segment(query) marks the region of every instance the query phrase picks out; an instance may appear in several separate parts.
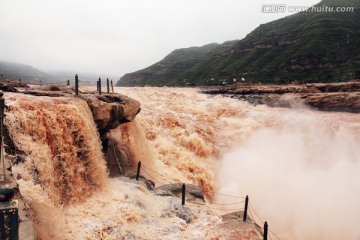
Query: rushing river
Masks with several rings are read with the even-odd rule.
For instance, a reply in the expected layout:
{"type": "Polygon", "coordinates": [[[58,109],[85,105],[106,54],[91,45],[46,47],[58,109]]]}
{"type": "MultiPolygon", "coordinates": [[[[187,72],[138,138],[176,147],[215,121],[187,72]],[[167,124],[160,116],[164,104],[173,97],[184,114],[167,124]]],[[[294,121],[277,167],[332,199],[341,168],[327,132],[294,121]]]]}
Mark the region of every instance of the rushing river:
{"type": "MultiPolygon", "coordinates": [[[[252,106],[245,102],[224,97],[199,94],[196,89],[148,88],[121,88],[116,90],[141,101],[142,111],[137,120],[143,127],[156,162],[160,169],[165,169],[169,176],[173,175],[174,168],[189,178],[199,182],[202,178],[209,190],[237,196],[249,195],[250,201],[260,218],[268,221],[274,231],[280,238],[299,239],[360,239],[360,231],[357,224],[360,219],[360,147],[360,114],[312,111],[305,106],[294,109],[272,108],[264,106],[252,106]]],[[[228,202],[234,199],[223,197],[221,201],[228,202]]]]}
{"type": "Polygon", "coordinates": [[[105,172],[105,162],[100,151],[101,146],[89,109],[80,101],[63,98],[54,99],[6,94],[6,101],[12,111],[8,112],[5,120],[15,144],[28,156],[24,163],[13,167],[25,201],[30,207],[39,239],[221,239],[212,229],[221,220],[218,216],[244,205],[225,205],[235,200],[223,195],[240,196],[249,195],[253,217],[261,226],[261,221],[268,221],[271,230],[282,239],[360,239],[358,224],[360,217],[360,191],[358,185],[360,181],[360,114],[312,111],[306,107],[293,109],[252,106],[245,102],[225,97],[200,94],[196,89],[172,88],[115,88],[116,92],[127,95],[140,101],[142,110],[134,121],[110,132],[113,138],[127,141],[135,154],[134,158],[141,161],[154,172],[142,173],[146,177],[151,179],[158,185],[171,182],[184,182],[198,184],[204,191],[208,202],[222,203],[222,210],[197,209],[197,221],[189,225],[169,213],[173,204],[169,199],[150,194],[144,187],[124,178],[109,179],[105,172]]]}

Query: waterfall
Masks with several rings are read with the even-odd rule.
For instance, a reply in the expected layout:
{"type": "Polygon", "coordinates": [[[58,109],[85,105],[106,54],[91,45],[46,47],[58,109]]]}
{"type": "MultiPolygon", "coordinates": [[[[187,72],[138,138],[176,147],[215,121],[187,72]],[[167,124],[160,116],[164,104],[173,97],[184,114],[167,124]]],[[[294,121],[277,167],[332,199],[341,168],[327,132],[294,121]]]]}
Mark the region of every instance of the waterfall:
{"type": "MultiPolygon", "coordinates": [[[[58,212],[64,206],[81,203],[90,197],[96,192],[101,192],[107,186],[107,174],[106,167],[101,150],[102,148],[92,114],[86,102],[76,98],[58,97],[60,98],[38,97],[21,94],[7,93],[5,98],[7,106],[5,124],[14,152],[8,156],[12,162],[14,173],[25,201],[30,206],[34,223],[41,226],[42,230],[37,234],[45,238],[40,232],[46,232],[46,228],[62,226],[60,213],[59,217],[60,221],[55,221],[54,225],[42,222],[41,219],[48,221],[51,218],[44,215],[58,212]],[[41,210],[46,204],[48,211],[41,210]]],[[[46,237],[56,236],[51,234],[46,237]]]]}

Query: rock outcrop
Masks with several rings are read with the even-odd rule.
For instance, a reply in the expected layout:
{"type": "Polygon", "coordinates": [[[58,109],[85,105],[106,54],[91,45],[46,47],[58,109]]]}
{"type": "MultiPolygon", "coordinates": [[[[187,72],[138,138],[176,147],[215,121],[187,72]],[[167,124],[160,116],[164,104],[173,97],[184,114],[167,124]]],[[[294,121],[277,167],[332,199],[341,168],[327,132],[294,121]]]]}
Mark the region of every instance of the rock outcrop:
{"type": "MultiPolygon", "coordinates": [[[[157,195],[164,196],[174,196],[181,197],[182,191],[182,184],[180,183],[175,183],[171,184],[168,184],[162,185],[154,189],[154,190],[157,195]]],[[[200,200],[201,202],[205,202],[205,200],[204,195],[202,190],[199,186],[188,184],[187,184],[185,189],[187,190],[185,192],[187,201],[193,201],[200,200]]]]}
{"type": "Polygon", "coordinates": [[[0,81],[0,90],[7,92],[18,92],[17,88],[29,87],[26,84],[19,81],[0,81]]]}
{"type": "Polygon", "coordinates": [[[323,111],[337,111],[359,113],[360,111],[360,81],[349,81],[351,82],[339,83],[331,83],[305,84],[275,85],[253,84],[236,84],[224,87],[214,87],[201,90],[203,93],[212,94],[224,94],[230,97],[248,101],[253,104],[265,104],[272,107],[299,107],[308,106],[315,109],[323,111]]]}
{"type": "Polygon", "coordinates": [[[85,100],[88,104],[93,114],[94,120],[100,132],[106,132],[111,129],[118,127],[122,123],[131,122],[140,111],[140,102],[139,102],[124,95],[118,94],[105,94],[101,95],[83,94],[78,96],[85,100]]]}
{"type": "Polygon", "coordinates": [[[242,211],[230,213],[222,216],[222,222],[215,227],[213,231],[225,235],[227,240],[236,240],[240,239],[247,240],[260,240],[264,238],[261,236],[262,230],[260,226],[258,226],[248,215],[248,220],[245,222],[243,222],[243,216],[244,212],[242,211]]]}

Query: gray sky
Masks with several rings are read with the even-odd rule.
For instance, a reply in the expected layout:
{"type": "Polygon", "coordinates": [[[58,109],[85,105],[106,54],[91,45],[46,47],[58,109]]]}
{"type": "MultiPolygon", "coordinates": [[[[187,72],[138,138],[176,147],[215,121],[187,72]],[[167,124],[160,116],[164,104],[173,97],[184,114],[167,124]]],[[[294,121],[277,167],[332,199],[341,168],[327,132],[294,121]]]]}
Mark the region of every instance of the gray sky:
{"type": "Polygon", "coordinates": [[[228,40],[240,39],[244,37],[259,25],[291,14],[287,11],[283,13],[261,13],[262,4],[285,4],[293,6],[312,6],[321,0],[180,0],[30,0],[0,0],[0,60],[27,64],[45,71],[72,71],[107,74],[121,76],[126,73],[144,68],[160,60],[175,49],[193,46],[199,46],[214,42],[221,43],[228,40]]]}

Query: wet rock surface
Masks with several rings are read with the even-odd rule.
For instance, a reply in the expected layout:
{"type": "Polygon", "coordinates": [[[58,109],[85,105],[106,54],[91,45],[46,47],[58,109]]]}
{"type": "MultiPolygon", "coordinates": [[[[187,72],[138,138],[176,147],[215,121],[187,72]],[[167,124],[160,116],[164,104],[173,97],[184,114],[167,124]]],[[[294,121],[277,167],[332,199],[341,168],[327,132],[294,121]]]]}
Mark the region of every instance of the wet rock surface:
{"type": "Polygon", "coordinates": [[[226,239],[231,240],[236,240],[240,239],[245,240],[260,240],[264,238],[261,235],[262,231],[260,227],[249,218],[249,215],[246,222],[243,221],[243,216],[244,212],[242,211],[230,213],[222,216],[222,222],[214,228],[213,231],[219,233],[222,235],[226,236],[226,239]]]}
{"type": "Polygon", "coordinates": [[[19,81],[1,81],[0,84],[0,90],[4,91],[5,92],[19,92],[18,88],[25,88],[29,86],[19,81]]]}
{"type": "MultiPolygon", "coordinates": [[[[154,190],[157,195],[164,196],[172,196],[181,197],[182,193],[182,183],[171,183],[173,184],[168,184],[162,185],[154,189],[154,190]]],[[[205,201],[202,189],[198,186],[190,184],[187,184],[185,189],[186,197],[186,201],[193,201],[200,200],[203,202],[205,201]]]]}

